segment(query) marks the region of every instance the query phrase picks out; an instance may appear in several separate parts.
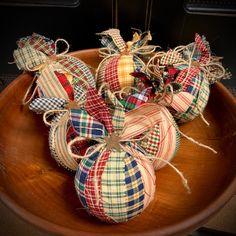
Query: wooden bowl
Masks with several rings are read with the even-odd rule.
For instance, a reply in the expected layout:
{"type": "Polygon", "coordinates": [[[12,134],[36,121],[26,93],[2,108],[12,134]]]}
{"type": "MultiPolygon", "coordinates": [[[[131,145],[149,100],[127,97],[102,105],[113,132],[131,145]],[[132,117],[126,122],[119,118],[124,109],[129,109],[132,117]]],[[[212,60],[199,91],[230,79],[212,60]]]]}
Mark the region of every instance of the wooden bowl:
{"type": "MultiPolygon", "coordinates": [[[[174,235],[189,232],[199,227],[224,206],[236,191],[236,102],[234,98],[221,83],[215,84],[212,88],[209,102],[204,114],[210,124],[208,128],[199,117],[191,122],[181,125],[180,129],[186,134],[205,144],[209,145],[219,151],[216,155],[211,152],[196,145],[182,137],[181,147],[172,163],[182,172],[188,180],[192,193],[187,194],[178,175],[170,167],[166,167],[157,172],[157,186],[155,199],[141,215],[126,223],[116,224],[106,224],[89,215],[82,208],[75,191],[73,182],[75,173],[70,173],[57,165],[55,161],[51,158],[48,146],[48,137],[49,129],[44,125],[41,115],[37,115],[30,111],[27,106],[21,106],[21,100],[32,79],[31,75],[26,73],[21,75],[6,88],[0,95],[0,198],[7,206],[27,221],[47,231],[64,235],[174,235]]],[[[93,67],[96,68],[100,60],[97,49],[90,49],[72,53],[75,56],[80,58],[93,67]]]]}

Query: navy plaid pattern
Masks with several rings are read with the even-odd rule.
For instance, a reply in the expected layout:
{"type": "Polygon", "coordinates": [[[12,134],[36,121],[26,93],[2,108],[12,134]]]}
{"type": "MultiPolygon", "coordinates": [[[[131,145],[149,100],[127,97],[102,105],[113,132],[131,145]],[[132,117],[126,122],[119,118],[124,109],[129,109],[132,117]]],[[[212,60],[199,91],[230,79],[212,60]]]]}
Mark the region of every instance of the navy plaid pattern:
{"type": "Polygon", "coordinates": [[[74,97],[77,102],[84,102],[86,99],[86,93],[84,88],[83,88],[79,85],[75,85],[74,88],[74,97]]]}
{"type": "Polygon", "coordinates": [[[101,138],[107,136],[107,131],[103,124],[102,124],[89,115],[85,110],[81,109],[73,109],[71,110],[70,119],[71,123],[76,132],[80,137],[93,138],[101,138]]]}
{"type": "Polygon", "coordinates": [[[86,181],[88,177],[89,171],[90,169],[96,161],[100,154],[100,152],[95,152],[91,157],[82,159],[79,165],[79,167],[76,173],[74,181],[75,187],[77,191],[78,196],[82,205],[87,209],[87,204],[85,194],[85,189],[86,181]]]}
{"type": "Polygon", "coordinates": [[[41,114],[45,112],[50,110],[54,110],[63,109],[67,103],[67,101],[65,99],[61,98],[49,98],[43,97],[41,98],[37,98],[32,101],[29,106],[29,109],[39,114],[41,114]]]}
{"type": "Polygon", "coordinates": [[[130,219],[141,213],[142,210],[144,205],[144,186],[142,181],[142,177],[138,167],[137,163],[133,157],[128,155],[127,154],[124,158],[125,166],[125,180],[127,191],[127,200],[128,198],[127,207],[127,219],[130,219]]]}

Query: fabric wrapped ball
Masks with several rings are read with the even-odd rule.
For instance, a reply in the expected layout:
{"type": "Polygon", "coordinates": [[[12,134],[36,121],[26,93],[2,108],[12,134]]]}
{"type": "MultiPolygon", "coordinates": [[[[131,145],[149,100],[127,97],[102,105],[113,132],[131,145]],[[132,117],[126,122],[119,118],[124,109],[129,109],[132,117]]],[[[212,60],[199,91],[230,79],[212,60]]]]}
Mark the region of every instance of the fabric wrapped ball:
{"type": "Polygon", "coordinates": [[[80,163],[75,178],[75,187],[79,198],[83,206],[91,214],[103,221],[111,223],[116,223],[128,221],[138,215],[147,207],[154,197],[155,189],[155,176],[151,162],[145,161],[137,161],[125,152],[121,152],[114,150],[110,151],[105,151],[101,154],[97,153],[93,155],[88,159],[84,158],[80,163]]]}
{"type": "MultiPolygon", "coordinates": [[[[86,64],[79,59],[66,54],[69,50],[69,44],[63,39],[59,39],[54,42],[54,41],[38,34],[34,33],[33,35],[24,37],[17,41],[18,48],[14,51],[13,55],[18,68],[25,71],[35,71],[35,78],[32,82],[36,81],[36,85],[33,93],[31,99],[37,95],[39,97],[51,97],[62,98],[68,101],[73,101],[78,99],[78,90],[86,91],[87,87],[95,87],[96,85],[95,79],[92,73],[86,64]],[[58,42],[62,42],[66,44],[66,48],[64,52],[58,53],[58,42]]],[[[24,99],[26,100],[27,95],[24,99]]]]}
{"type": "Polygon", "coordinates": [[[160,58],[160,66],[167,66],[167,71],[164,75],[164,82],[165,86],[172,86],[173,83],[181,85],[181,91],[175,91],[172,94],[167,92],[163,99],[162,103],[170,108],[173,115],[177,122],[182,123],[190,121],[202,114],[207,104],[210,93],[210,84],[211,84],[224,77],[225,71],[221,63],[218,58],[211,55],[210,47],[204,36],[200,37],[197,33],[195,36],[195,42],[183,47],[178,47],[174,50],[170,50],[160,58]]]}
{"type": "Polygon", "coordinates": [[[152,127],[149,133],[146,138],[139,143],[142,148],[147,155],[163,159],[161,160],[154,160],[153,163],[155,170],[157,170],[165,166],[167,164],[163,160],[170,162],[174,157],[179,149],[180,143],[180,135],[177,128],[178,127],[173,117],[166,107],[159,105],[160,104],[148,103],[151,97],[152,89],[149,87],[138,93],[137,92],[125,98],[121,102],[126,109],[126,117],[143,117],[136,120],[137,125],[139,123],[147,126],[148,124],[142,120],[146,119],[151,121],[152,127]]]}
{"type": "Polygon", "coordinates": [[[124,222],[140,214],[147,207],[154,197],[155,189],[155,178],[154,169],[151,161],[145,155],[141,147],[131,141],[133,137],[142,133],[147,129],[146,125],[140,127],[131,125],[137,117],[127,117],[122,105],[110,91],[106,92],[109,102],[110,110],[106,103],[100,95],[94,90],[90,89],[87,94],[87,99],[84,108],[76,109],[71,110],[70,117],[70,122],[77,134],[76,138],[69,142],[68,146],[68,150],[72,157],[81,159],[75,178],[75,187],[79,198],[82,204],[88,212],[103,221],[113,223],[124,222]],[[71,150],[72,144],[85,138],[96,142],[88,148],[84,155],[77,155],[71,150]]]}
{"type": "MultiPolygon", "coordinates": [[[[102,36],[101,42],[107,51],[105,57],[99,65],[97,71],[96,75],[97,81],[97,87],[100,87],[102,83],[107,83],[111,91],[118,91],[125,87],[129,87],[133,86],[135,82],[133,76],[130,74],[135,71],[140,71],[145,66],[144,62],[140,58],[140,54],[144,53],[149,54],[155,50],[155,46],[146,46],[147,41],[151,39],[150,32],[140,35],[136,32],[133,37],[133,40],[126,43],[120,35],[120,31],[117,29],[111,29],[98,34],[102,36]]],[[[102,57],[104,52],[104,47],[100,51],[102,57]]]]}

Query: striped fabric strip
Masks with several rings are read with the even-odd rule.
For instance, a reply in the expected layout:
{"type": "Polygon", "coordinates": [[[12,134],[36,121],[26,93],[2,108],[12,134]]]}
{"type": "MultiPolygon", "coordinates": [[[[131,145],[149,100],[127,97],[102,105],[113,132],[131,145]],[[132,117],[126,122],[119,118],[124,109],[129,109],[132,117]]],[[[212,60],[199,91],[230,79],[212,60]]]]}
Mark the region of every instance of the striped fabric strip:
{"type": "Polygon", "coordinates": [[[87,113],[85,110],[81,109],[71,109],[70,116],[70,120],[71,124],[75,130],[78,135],[78,136],[82,137],[91,138],[102,138],[106,136],[107,136],[107,131],[103,124],[102,124],[87,113]]]}
{"type": "Polygon", "coordinates": [[[134,65],[133,56],[129,55],[123,55],[119,58],[118,65],[118,78],[120,85],[121,88],[133,86],[134,82],[134,77],[130,74],[135,71],[134,65]]]}
{"type": "Polygon", "coordinates": [[[119,56],[115,56],[115,57],[110,58],[106,64],[105,65],[105,71],[104,78],[104,82],[108,83],[109,87],[112,91],[117,91],[121,89],[120,86],[118,78],[118,62],[120,58],[119,56]]]}
{"type": "MultiPolygon", "coordinates": [[[[171,161],[175,155],[179,147],[179,140],[176,140],[176,137],[178,137],[176,133],[177,133],[175,126],[174,127],[175,122],[170,113],[165,107],[161,107],[161,111],[162,117],[163,122],[160,123],[160,130],[159,128],[160,136],[158,146],[158,148],[155,156],[163,158],[164,160],[171,161]]],[[[167,164],[159,160],[155,160],[153,163],[154,167],[156,170],[161,168],[165,166],[167,164]]]]}
{"type": "Polygon", "coordinates": [[[32,69],[41,64],[45,62],[46,58],[45,54],[44,54],[41,52],[36,50],[30,46],[28,46],[14,50],[13,55],[14,59],[19,70],[24,70],[28,71],[30,67],[31,70],[32,69]]]}
{"type": "Polygon", "coordinates": [[[102,123],[106,128],[106,129],[110,135],[111,134],[113,130],[112,124],[112,120],[108,107],[99,94],[98,96],[97,90],[93,88],[89,88],[87,92],[87,99],[86,101],[85,108],[88,113],[91,117],[93,117],[98,121],[102,123]]]}
{"type": "Polygon", "coordinates": [[[111,29],[104,31],[98,34],[101,35],[103,37],[109,37],[111,38],[113,42],[119,50],[121,52],[125,51],[127,47],[125,42],[121,36],[120,34],[120,30],[116,29],[111,29]]]}
{"type": "Polygon", "coordinates": [[[162,121],[162,117],[161,115],[159,106],[154,105],[149,103],[144,103],[146,104],[143,104],[138,108],[130,111],[126,113],[125,120],[125,127],[127,127],[124,132],[121,139],[125,140],[136,137],[137,136],[144,133],[151,128],[153,124],[157,123],[162,121]],[[142,117],[139,116],[141,115],[142,117]]]}
{"type": "Polygon", "coordinates": [[[127,220],[131,219],[141,213],[143,209],[144,205],[144,185],[142,179],[141,173],[140,172],[136,161],[132,156],[126,155],[123,160],[125,164],[125,182],[127,190],[127,220]]]}
{"type": "Polygon", "coordinates": [[[100,152],[95,152],[91,157],[82,159],[77,170],[74,181],[75,187],[77,193],[81,203],[85,209],[88,209],[87,203],[85,195],[85,186],[88,176],[90,170],[93,165],[99,156],[100,154],[100,152]]]}
{"type": "Polygon", "coordinates": [[[73,85],[81,84],[79,85],[85,86],[83,82],[83,80],[86,80],[91,87],[95,88],[96,86],[96,82],[94,77],[92,73],[86,64],[79,59],[71,56],[63,56],[63,58],[62,59],[58,61],[68,73],[70,73],[74,76],[73,81],[73,85]]]}
{"type": "Polygon", "coordinates": [[[54,109],[60,110],[58,109],[63,109],[67,103],[67,101],[65,99],[61,98],[47,98],[43,97],[41,98],[37,98],[32,101],[29,106],[29,109],[39,114],[41,114],[47,111],[52,110],[56,110],[54,109]]]}
{"type": "Polygon", "coordinates": [[[40,74],[37,80],[37,83],[47,98],[48,97],[58,97],[68,100],[68,96],[65,90],[58,79],[55,73],[54,74],[55,70],[59,70],[62,69],[60,65],[57,63],[53,64],[50,64],[43,69],[40,74]]]}
{"type": "MultiPolygon", "coordinates": [[[[181,92],[177,93],[172,95],[174,96],[167,94],[164,98],[165,105],[169,106],[175,110],[175,111],[180,112],[186,112],[188,110],[192,103],[194,99],[194,96],[187,92],[181,92]]],[[[161,102],[160,104],[162,104],[161,102]]]]}
{"type": "Polygon", "coordinates": [[[104,210],[106,215],[108,215],[113,221],[118,222],[124,222],[128,220],[127,213],[127,203],[128,201],[126,184],[125,179],[125,164],[124,159],[126,152],[111,151],[110,156],[106,163],[101,180],[101,194],[103,205],[104,210]]]}
{"type": "Polygon", "coordinates": [[[72,158],[69,154],[67,150],[67,145],[66,136],[68,124],[68,120],[63,120],[65,121],[61,122],[59,126],[51,126],[51,127],[49,135],[49,146],[51,153],[52,156],[57,162],[59,164],[65,168],[74,171],[78,168],[78,164],[75,159],[72,158]]]}
{"type": "Polygon", "coordinates": [[[99,218],[100,220],[111,223],[115,222],[107,215],[105,213],[101,196],[101,178],[103,174],[106,163],[109,157],[110,152],[108,151],[104,151],[99,157],[89,169],[85,185],[84,197],[85,197],[87,205],[91,214],[99,218]]]}
{"type": "Polygon", "coordinates": [[[100,67],[100,68],[97,72],[96,76],[97,82],[97,88],[98,88],[103,84],[101,83],[105,82],[105,74],[107,66],[110,62],[110,60],[108,59],[103,61],[101,66],[100,67]]]}

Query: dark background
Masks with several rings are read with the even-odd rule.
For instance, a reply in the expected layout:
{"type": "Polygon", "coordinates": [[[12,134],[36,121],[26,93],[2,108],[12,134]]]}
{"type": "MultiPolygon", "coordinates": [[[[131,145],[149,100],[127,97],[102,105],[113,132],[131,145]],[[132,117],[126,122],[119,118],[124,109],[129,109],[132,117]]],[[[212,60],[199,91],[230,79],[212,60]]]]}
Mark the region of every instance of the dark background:
{"type": "Polygon", "coordinates": [[[62,0],[58,1],[36,0],[0,0],[0,28],[1,32],[0,45],[0,91],[20,73],[15,65],[9,65],[8,62],[13,60],[12,54],[16,46],[16,40],[24,36],[30,35],[34,32],[41,34],[52,39],[63,38],[69,42],[70,46],[70,51],[80,50],[82,49],[100,47],[99,40],[95,33],[114,27],[118,27],[121,31],[122,35],[126,41],[132,39],[132,27],[141,29],[142,31],[150,29],[153,37],[152,44],[157,44],[161,46],[165,49],[182,44],[186,44],[193,41],[195,32],[205,35],[211,46],[213,53],[224,58],[223,63],[225,67],[229,68],[234,77],[229,81],[223,82],[229,87],[236,87],[236,16],[236,1],[204,0],[206,1],[194,0],[190,1],[176,0],[104,0],[62,0]]]}

